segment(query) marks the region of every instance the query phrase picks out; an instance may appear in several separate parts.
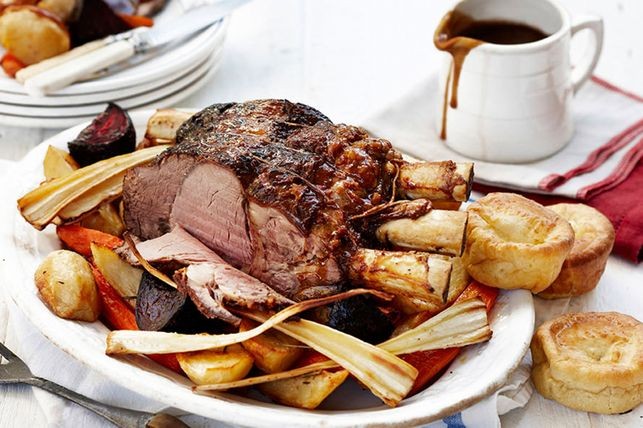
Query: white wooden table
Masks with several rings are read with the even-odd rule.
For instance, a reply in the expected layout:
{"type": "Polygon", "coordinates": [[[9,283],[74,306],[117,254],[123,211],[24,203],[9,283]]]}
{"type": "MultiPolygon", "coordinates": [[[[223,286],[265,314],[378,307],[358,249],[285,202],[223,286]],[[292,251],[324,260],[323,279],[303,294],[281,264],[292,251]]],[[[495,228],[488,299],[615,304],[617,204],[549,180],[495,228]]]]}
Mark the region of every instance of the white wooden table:
{"type": "MultiPolygon", "coordinates": [[[[334,121],[357,124],[435,71],[438,63],[438,56],[432,44],[432,34],[438,20],[455,2],[432,0],[380,1],[358,0],[256,0],[237,12],[231,22],[222,67],[216,76],[201,91],[179,104],[185,107],[203,107],[216,102],[274,97],[291,99],[313,105],[331,117],[334,121]]],[[[643,0],[561,0],[573,15],[593,13],[604,17],[606,31],[604,51],[595,74],[636,93],[643,94],[643,0]]],[[[501,418],[504,426],[550,426],[555,427],[622,426],[621,419],[572,411],[535,394],[525,408],[513,411],[501,418]]],[[[0,427],[39,427],[45,424],[44,416],[28,387],[0,387],[0,427]]],[[[0,159],[18,160],[29,150],[49,136],[56,134],[55,130],[0,127],[0,159]]],[[[0,310],[0,340],[4,337],[5,315],[0,310]]]]}

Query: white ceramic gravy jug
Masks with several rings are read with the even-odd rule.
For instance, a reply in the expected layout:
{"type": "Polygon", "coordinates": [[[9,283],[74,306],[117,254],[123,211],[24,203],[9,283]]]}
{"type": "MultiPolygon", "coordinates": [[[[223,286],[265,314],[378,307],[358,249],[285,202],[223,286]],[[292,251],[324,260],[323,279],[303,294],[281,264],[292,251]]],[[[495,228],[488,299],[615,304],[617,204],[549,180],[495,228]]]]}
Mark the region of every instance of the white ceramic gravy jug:
{"type": "Polygon", "coordinates": [[[549,156],[563,148],[572,139],[573,123],[570,108],[573,95],[589,77],[596,65],[602,48],[603,30],[602,19],[589,16],[572,25],[568,14],[555,0],[463,0],[444,19],[436,31],[435,44],[443,50],[447,46],[439,83],[440,92],[436,128],[450,148],[464,155],[485,161],[511,163],[529,162],[549,156]],[[524,24],[541,31],[544,38],[529,43],[511,44],[482,43],[469,38],[450,36],[445,28],[454,14],[478,21],[510,22],[524,24]],[[594,48],[585,54],[578,64],[570,65],[570,41],[574,34],[586,28],[594,34],[594,48]]]}

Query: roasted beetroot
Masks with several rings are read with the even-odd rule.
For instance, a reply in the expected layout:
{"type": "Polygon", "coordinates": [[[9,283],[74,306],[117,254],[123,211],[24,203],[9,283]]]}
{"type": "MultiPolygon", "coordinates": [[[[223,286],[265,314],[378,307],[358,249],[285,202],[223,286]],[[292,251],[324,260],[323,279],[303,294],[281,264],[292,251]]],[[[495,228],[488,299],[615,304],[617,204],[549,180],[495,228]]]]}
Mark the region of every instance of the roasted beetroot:
{"type": "Polygon", "coordinates": [[[77,19],[69,23],[69,29],[72,36],[72,42],[75,47],[97,39],[101,39],[107,36],[124,32],[132,29],[122,18],[115,13],[109,5],[102,0],[83,0],[81,10],[77,19]]]}
{"type": "Polygon", "coordinates": [[[135,311],[137,325],[140,330],[161,331],[183,333],[219,332],[223,324],[215,320],[210,320],[204,317],[188,297],[147,272],[144,272],[139,286],[135,311]]]}
{"type": "Polygon", "coordinates": [[[393,325],[390,319],[377,307],[376,303],[372,298],[365,296],[355,296],[348,299],[336,302],[321,308],[315,312],[315,320],[335,329],[343,332],[372,344],[380,343],[389,338],[393,330],[393,325]]]}
{"type": "Polygon", "coordinates": [[[95,118],[89,126],[82,130],[75,140],[68,143],[69,152],[80,166],[85,166],[118,155],[133,152],[136,144],[135,129],[128,114],[116,104],[109,103],[107,109],[95,118]]]}

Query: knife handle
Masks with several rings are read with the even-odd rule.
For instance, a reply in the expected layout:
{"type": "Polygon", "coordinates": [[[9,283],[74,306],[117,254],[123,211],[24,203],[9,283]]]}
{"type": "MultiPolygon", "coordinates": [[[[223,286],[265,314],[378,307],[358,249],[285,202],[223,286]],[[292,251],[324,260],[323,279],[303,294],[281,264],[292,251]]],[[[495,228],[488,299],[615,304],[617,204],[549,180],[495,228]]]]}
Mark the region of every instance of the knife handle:
{"type": "Polygon", "coordinates": [[[24,81],[24,86],[29,95],[42,96],[63,88],[93,73],[117,63],[125,60],[133,56],[135,52],[133,45],[129,42],[125,40],[118,40],[59,64],[24,81]]]}
{"type": "Polygon", "coordinates": [[[77,47],[64,53],[42,61],[19,70],[16,74],[15,79],[23,85],[26,80],[73,59],[105,46],[107,43],[107,39],[99,39],[77,47]]]}

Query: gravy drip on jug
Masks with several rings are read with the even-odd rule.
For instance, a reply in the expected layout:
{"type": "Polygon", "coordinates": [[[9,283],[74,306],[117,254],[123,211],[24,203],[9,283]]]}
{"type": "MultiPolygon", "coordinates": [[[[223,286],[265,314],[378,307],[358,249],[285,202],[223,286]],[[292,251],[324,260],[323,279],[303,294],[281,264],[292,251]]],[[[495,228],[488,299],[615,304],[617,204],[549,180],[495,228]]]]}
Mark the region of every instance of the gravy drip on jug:
{"type": "Polygon", "coordinates": [[[445,90],[442,113],[442,121],[440,135],[440,139],[446,139],[446,130],[448,106],[455,109],[458,105],[458,89],[461,71],[465,59],[471,50],[484,43],[505,44],[516,44],[529,43],[546,38],[547,34],[538,29],[523,23],[500,20],[476,20],[465,14],[454,10],[446,14],[438,26],[434,34],[434,44],[438,49],[449,53],[453,59],[451,68],[448,74],[445,90]],[[451,93],[450,100],[448,88],[451,83],[451,93]]]}

